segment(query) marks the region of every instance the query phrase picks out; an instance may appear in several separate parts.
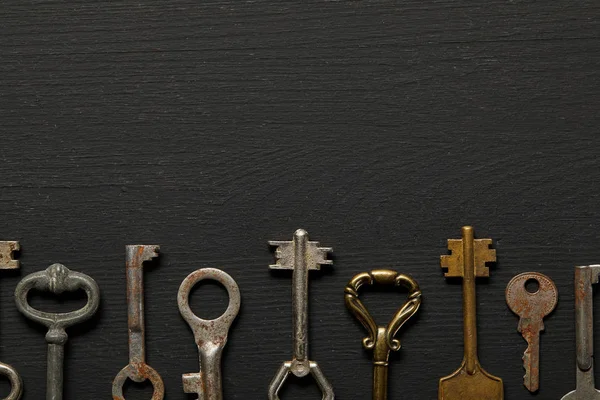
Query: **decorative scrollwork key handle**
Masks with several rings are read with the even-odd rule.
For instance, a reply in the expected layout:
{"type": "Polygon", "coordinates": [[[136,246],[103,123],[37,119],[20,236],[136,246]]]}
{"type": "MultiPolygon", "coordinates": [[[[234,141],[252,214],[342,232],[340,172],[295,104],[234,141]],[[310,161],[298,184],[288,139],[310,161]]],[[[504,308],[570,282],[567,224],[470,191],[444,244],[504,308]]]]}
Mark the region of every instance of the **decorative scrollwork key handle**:
{"type": "Polygon", "coordinates": [[[394,337],[400,329],[419,309],[421,302],[421,292],[417,283],[410,276],[398,273],[392,270],[379,269],[358,274],[351,280],[345,288],[345,302],[347,307],[368,331],[368,336],[363,339],[363,345],[366,349],[374,351],[373,359],[374,365],[373,388],[373,400],[387,400],[388,364],[390,351],[398,351],[401,347],[400,340],[394,337]],[[359,298],[359,288],[366,284],[371,285],[389,285],[406,287],[409,291],[408,299],[398,310],[387,326],[378,326],[362,302],[359,298]]]}

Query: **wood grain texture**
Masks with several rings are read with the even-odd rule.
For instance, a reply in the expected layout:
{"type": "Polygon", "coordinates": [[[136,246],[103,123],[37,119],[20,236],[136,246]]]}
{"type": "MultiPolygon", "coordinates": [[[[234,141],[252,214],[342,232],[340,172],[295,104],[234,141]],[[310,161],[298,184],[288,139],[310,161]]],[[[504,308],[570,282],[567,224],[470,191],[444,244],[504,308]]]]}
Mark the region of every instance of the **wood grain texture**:
{"type": "MultiPolygon", "coordinates": [[[[18,314],[11,296],[20,277],[58,262],[95,277],[103,292],[101,310],[93,322],[73,331],[67,349],[65,399],[109,399],[112,379],[127,362],[124,245],[136,243],[161,244],[161,263],[146,273],[147,359],[165,380],[167,399],[193,399],[182,392],[181,374],[199,370],[192,334],[177,312],[176,292],[185,275],[199,267],[221,267],[236,279],[242,291],[242,309],[223,358],[226,399],[265,399],[267,386],[281,362],[291,357],[291,276],[268,272],[271,256],[266,240],[288,240],[298,226],[307,229],[313,239],[334,248],[334,267],[310,276],[310,352],[333,385],[339,400],[370,399],[371,355],[361,348],[362,329],[343,306],[343,287],[356,272],[387,266],[414,275],[423,289],[424,302],[416,320],[400,333],[404,348],[392,358],[389,399],[436,399],[438,379],[457,369],[462,358],[461,285],[445,282],[438,262],[447,238],[458,238],[462,224],[473,224],[479,237],[493,237],[499,260],[488,281],[477,284],[480,361],[487,371],[504,379],[507,400],[532,398],[522,385],[521,356],[526,344],[516,331],[517,320],[504,303],[504,288],[513,275],[533,269],[553,277],[561,293],[558,308],[547,320],[541,343],[541,390],[533,399],[557,399],[575,387],[573,265],[600,262],[600,164],[598,160],[600,115],[600,4],[596,1],[361,1],[55,1],[2,0],[0,15],[0,207],[2,239],[22,242],[21,272],[0,274],[0,359],[18,368],[26,384],[24,400],[44,399],[46,365],[43,331],[18,314]]],[[[403,299],[402,295],[368,293],[367,301],[383,324],[403,299]]],[[[320,398],[313,386],[295,385],[285,392],[285,399],[320,398]]],[[[198,311],[223,304],[205,292],[196,294],[198,311]]],[[[147,390],[129,390],[128,399],[150,399],[147,390]]]]}

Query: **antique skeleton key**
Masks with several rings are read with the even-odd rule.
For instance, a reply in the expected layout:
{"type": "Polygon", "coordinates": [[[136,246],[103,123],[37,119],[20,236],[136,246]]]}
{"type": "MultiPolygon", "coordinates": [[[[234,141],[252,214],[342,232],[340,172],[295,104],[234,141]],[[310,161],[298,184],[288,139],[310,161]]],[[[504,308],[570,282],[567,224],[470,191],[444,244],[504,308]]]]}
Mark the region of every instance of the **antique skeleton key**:
{"type": "Polygon", "coordinates": [[[373,350],[373,361],[374,367],[372,400],[387,400],[388,373],[388,366],[390,351],[398,351],[401,347],[400,340],[394,337],[400,329],[419,309],[421,302],[421,292],[417,283],[410,276],[398,273],[392,270],[379,269],[358,274],[351,280],[345,288],[345,303],[348,308],[368,331],[369,335],[363,339],[363,346],[369,350],[373,350]],[[364,285],[404,286],[409,290],[407,301],[399,308],[387,326],[377,326],[375,322],[359,297],[359,289],[364,285]]]}
{"type": "Polygon", "coordinates": [[[329,265],[333,262],[327,259],[327,253],[333,249],[319,247],[319,242],[309,241],[308,232],[299,228],[295,233],[292,241],[269,241],[270,246],[277,246],[276,253],[276,264],[270,265],[270,269],[293,269],[292,286],[293,320],[293,359],[283,363],[269,386],[269,400],[279,400],[278,393],[290,373],[300,378],[312,374],[323,395],[322,400],[334,400],[333,388],[326,379],[317,363],[308,359],[308,275],[310,270],[319,270],[321,265],[329,265]]]}
{"type": "Polygon", "coordinates": [[[239,311],[241,299],[238,285],[232,277],[223,271],[213,268],[204,268],[195,271],[186,277],[179,288],[177,300],[180,313],[192,330],[198,348],[200,368],[199,373],[189,373],[182,376],[184,392],[198,395],[198,400],[223,400],[221,369],[221,358],[223,349],[227,342],[228,332],[239,311]],[[201,280],[213,280],[219,282],[227,290],[229,297],[229,303],[225,312],[218,318],[211,320],[202,319],[195,315],[189,305],[189,295],[192,288],[201,280]]]}
{"type": "MultiPolygon", "coordinates": [[[[23,383],[21,377],[14,368],[10,365],[0,362],[0,374],[7,377],[11,386],[11,390],[8,396],[3,400],[18,400],[21,398],[23,389],[23,383]]],[[[15,241],[0,241],[0,269],[19,269],[19,262],[13,259],[13,252],[20,250],[19,242],[15,241]]]]}
{"type": "Polygon", "coordinates": [[[438,395],[439,400],[503,400],[503,383],[501,379],[490,374],[481,367],[477,354],[476,297],[475,284],[475,277],[489,277],[489,271],[485,263],[496,261],[495,250],[491,249],[492,239],[474,239],[473,227],[465,226],[462,230],[462,239],[448,239],[448,248],[452,254],[441,256],[441,267],[447,270],[444,277],[451,278],[462,278],[463,296],[464,357],[461,366],[452,374],[440,379],[438,395]]]}
{"type": "Polygon", "coordinates": [[[535,272],[526,272],[514,277],[507,286],[505,295],[507,303],[511,310],[520,317],[518,326],[518,330],[529,345],[523,356],[524,368],[526,372],[524,376],[524,385],[531,393],[539,390],[539,370],[540,332],[544,330],[543,318],[552,312],[556,306],[558,298],[558,291],[553,281],[545,275],[535,272]],[[526,283],[533,280],[538,283],[538,290],[534,292],[527,290],[526,283]]]}
{"type": "Polygon", "coordinates": [[[599,283],[600,265],[591,265],[589,266],[581,266],[575,267],[575,303],[576,325],[576,347],[577,351],[576,370],[576,389],[563,396],[561,400],[600,400],[600,391],[595,388],[593,348],[594,337],[593,330],[593,294],[592,285],[599,283]]]}
{"type": "Polygon", "coordinates": [[[145,334],[144,309],[143,264],[158,256],[159,245],[127,245],[126,250],[126,268],[129,346],[129,364],[122,369],[114,379],[112,390],[113,400],[124,400],[123,386],[127,378],[139,383],[149,380],[153,387],[153,393],[152,400],[162,400],[164,396],[164,384],[159,374],[145,362],[145,334]]]}
{"type": "Polygon", "coordinates": [[[100,297],[99,289],[95,281],[87,275],[70,270],[61,264],[53,264],[45,270],[28,275],[21,280],[15,290],[15,299],[18,310],[28,318],[47,327],[48,331],[45,338],[48,344],[47,363],[47,377],[46,400],[62,400],[63,392],[63,374],[64,346],[68,338],[65,328],[77,324],[91,318],[98,308],[100,297]],[[53,313],[36,310],[28,304],[28,294],[31,289],[42,291],[49,291],[55,294],[82,289],[86,292],[88,301],[83,308],[68,313],[53,313]]]}

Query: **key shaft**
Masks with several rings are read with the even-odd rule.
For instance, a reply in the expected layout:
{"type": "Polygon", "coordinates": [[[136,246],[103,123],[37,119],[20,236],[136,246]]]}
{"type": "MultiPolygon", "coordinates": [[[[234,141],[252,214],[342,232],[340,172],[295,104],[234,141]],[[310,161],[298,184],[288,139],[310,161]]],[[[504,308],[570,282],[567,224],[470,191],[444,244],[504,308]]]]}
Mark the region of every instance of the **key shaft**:
{"type": "Polygon", "coordinates": [[[463,227],[462,232],[463,258],[464,256],[463,269],[463,279],[462,283],[463,293],[463,320],[464,356],[466,363],[467,374],[472,375],[475,371],[477,363],[478,365],[477,346],[476,304],[475,272],[474,249],[473,245],[474,241],[474,235],[472,227],[463,227]]]}

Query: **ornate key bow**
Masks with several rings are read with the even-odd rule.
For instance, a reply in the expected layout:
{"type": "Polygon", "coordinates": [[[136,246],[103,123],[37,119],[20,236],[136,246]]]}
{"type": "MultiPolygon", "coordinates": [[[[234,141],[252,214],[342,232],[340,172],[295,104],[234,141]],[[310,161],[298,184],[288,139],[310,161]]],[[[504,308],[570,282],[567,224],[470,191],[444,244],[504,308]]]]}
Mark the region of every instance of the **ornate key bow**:
{"type": "Polygon", "coordinates": [[[364,348],[374,351],[373,358],[374,367],[373,386],[373,400],[387,400],[388,364],[390,351],[398,351],[401,347],[400,340],[394,337],[400,329],[419,309],[421,302],[421,292],[417,283],[408,275],[400,274],[395,271],[381,269],[358,274],[351,280],[345,288],[345,302],[347,307],[368,331],[368,336],[362,340],[364,348]],[[358,291],[364,284],[373,285],[389,285],[406,287],[409,291],[408,299],[397,311],[387,326],[378,326],[360,299],[358,291]]]}

